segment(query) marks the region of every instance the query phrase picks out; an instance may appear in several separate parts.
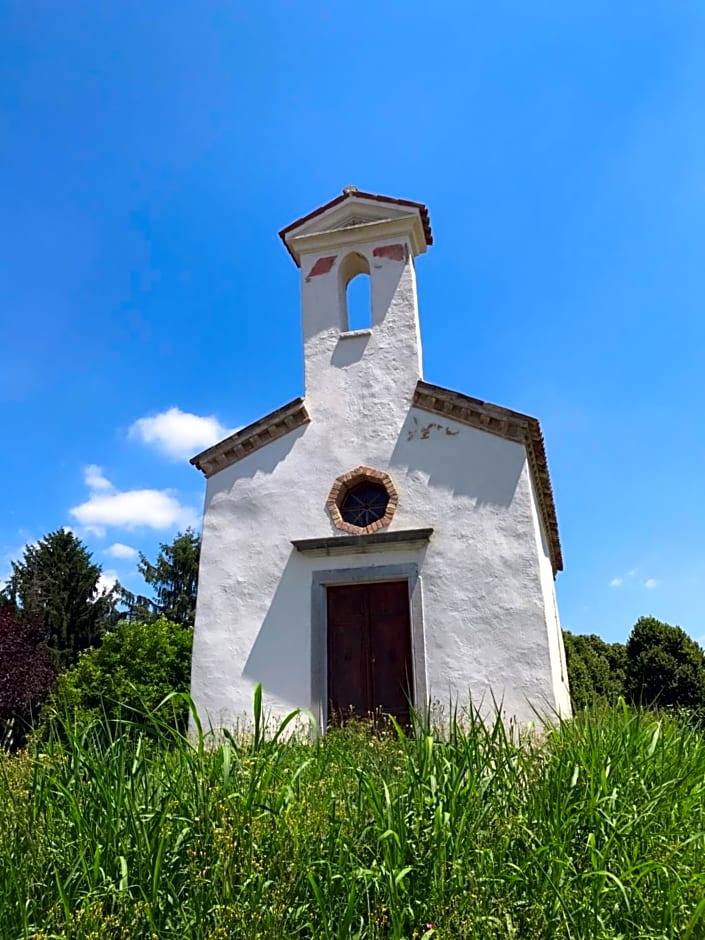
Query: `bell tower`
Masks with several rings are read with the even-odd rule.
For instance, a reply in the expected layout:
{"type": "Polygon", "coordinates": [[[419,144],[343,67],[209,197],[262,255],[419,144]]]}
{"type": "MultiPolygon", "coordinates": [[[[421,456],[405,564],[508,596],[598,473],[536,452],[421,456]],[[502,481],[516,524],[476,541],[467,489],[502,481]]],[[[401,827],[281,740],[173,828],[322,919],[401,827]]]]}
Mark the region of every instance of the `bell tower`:
{"type": "Polygon", "coordinates": [[[306,399],[314,406],[345,394],[347,400],[374,391],[376,399],[388,394],[411,393],[422,374],[422,368],[415,267],[415,258],[433,244],[428,209],[421,203],[362,192],[348,185],[341,195],[283,229],[279,234],[301,273],[301,295],[306,399]],[[361,277],[369,280],[370,311],[363,328],[351,329],[350,304],[351,283],[361,277]]]}

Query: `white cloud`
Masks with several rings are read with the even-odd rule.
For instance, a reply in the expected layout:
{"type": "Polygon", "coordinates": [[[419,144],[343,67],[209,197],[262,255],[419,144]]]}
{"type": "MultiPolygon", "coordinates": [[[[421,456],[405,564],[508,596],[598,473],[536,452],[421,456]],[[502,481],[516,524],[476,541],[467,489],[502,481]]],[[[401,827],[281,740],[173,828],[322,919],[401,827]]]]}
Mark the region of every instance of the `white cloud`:
{"type": "Polygon", "coordinates": [[[191,508],[183,505],[170,492],[150,489],[144,489],[105,494],[93,493],[88,500],[70,510],[71,516],[84,526],[104,531],[107,526],[123,527],[129,529],[144,527],[161,530],[176,526],[183,528],[197,524],[196,512],[191,508]]]}
{"type": "Polygon", "coordinates": [[[652,578],[648,578],[644,583],[644,587],[647,589],[652,589],[656,587],[658,583],[657,579],[652,578]]]}
{"type": "Polygon", "coordinates": [[[111,482],[103,475],[103,468],[97,465],[91,464],[86,467],[84,471],[84,481],[91,491],[111,491],[113,488],[111,482]]]}
{"type": "Polygon", "coordinates": [[[631,568],[625,575],[617,576],[613,577],[610,582],[610,587],[614,588],[618,588],[624,585],[626,580],[629,579],[634,578],[638,571],[638,568],[631,568]]]}
{"type": "Polygon", "coordinates": [[[118,559],[132,559],[138,557],[138,550],[128,545],[118,542],[116,542],[105,550],[105,554],[118,559]]]}
{"type": "Polygon", "coordinates": [[[182,411],[177,407],[173,407],[156,415],[139,418],[129,427],[128,436],[141,442],[153,446],[172,459],[182,459],[190,457],[228,436],[232,431],[227,429],[213,416],[201,416],[182,411]]]}
{"type": "Polygon", "coordinates": [[[92,465],[85,470],[85,479],[91,490],[89,498],[84,502],[69,510],[70,515],[88,531],[101,538],[109,526],[131,529],[142,527],[163,530],[174,527],[184,528],[197,525],[198,517],[194,509],[184,505],[168,490],[143,489],[139,490],[118,491],[103,474],[101,469],[92,465]]]}

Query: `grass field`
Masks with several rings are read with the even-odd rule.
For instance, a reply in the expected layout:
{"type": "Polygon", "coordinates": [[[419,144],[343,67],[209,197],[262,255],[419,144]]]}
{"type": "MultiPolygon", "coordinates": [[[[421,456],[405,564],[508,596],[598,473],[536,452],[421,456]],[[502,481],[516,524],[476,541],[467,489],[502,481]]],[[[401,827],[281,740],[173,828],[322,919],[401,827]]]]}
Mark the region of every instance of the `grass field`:
{"type": "Polygon", "coordinates": [[[0,937],[4,940],[184,938],[203,940],[311,938],[573,938],[705,938],[705,743],[701,733],[672,718],[618,708],[584,716],[518,744],[501,725],[457,727],[443,740],[423,732],[412,738],[389,733],[375,736],[363,727],[340,729],[314,744],[265,740],[259,732],[247,743],[191,744],[156,718],[144,719],[144,734],[136,726],[96,724],[78,731],[58,726],[37,752],[0,756],[0,937]]]}

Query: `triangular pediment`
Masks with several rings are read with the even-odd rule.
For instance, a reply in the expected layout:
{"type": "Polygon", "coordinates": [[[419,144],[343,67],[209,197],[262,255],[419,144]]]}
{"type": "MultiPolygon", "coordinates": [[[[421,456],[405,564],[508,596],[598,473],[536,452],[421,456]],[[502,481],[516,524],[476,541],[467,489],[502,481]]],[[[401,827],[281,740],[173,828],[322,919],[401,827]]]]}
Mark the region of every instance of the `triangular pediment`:
{"type": "Polygon", "coordinates": [[[389,220],[420,217],[418,209],[411,209],[398,207],[388,203],[372,201],[353,197],[327,210],[323,211],[298,226],[289,233],[296,236],[322,233],[389,220]]]}
{"type": "Polygon", "coordinates": [[[296,220],[282,230],[280,235],[295,260],[299,263],[298,243],[318,237],[373,225],[379,227],[385,223],[401,225],[408,223],[409,229],[414,231],[414,239],[419,253],[433,243],[427,207],[422,203],[363,192],[348,186],[341,195],[310,213],[296,220]]]}

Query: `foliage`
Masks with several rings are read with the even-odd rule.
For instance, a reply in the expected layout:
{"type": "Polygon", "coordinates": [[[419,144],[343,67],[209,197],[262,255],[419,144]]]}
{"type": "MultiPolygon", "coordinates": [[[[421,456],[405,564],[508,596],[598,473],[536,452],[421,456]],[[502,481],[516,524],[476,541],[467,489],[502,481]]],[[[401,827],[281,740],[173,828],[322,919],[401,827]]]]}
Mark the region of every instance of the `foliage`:
{"type": "Polygon", "coordinates": [[[626,694],[630,701],[640,704],[681,707],[705,714],[705,656],[700,646],[679,627],[673,626],[651,617],[642,617],[636,623],[627,643],[627,662],[625,688],[626,694]]]}
{"type": "Polygon", "coordinates": [[[626,664],[626,649],[623,643],[607,643],[596,635],[575,635],[567,631],[563,632],[572,704],[575,711],[588,706],[615,703],[620,696],[624,694],[624,683],[626,664]]]}
{"type": "MultiPolygon", "coordinates": [[[[80,657],[78,663],[60,676],[53,704],[56,709],[81,712],[83,718],[100,715],[111,720],[128,712],[150,712],[172,693],[183,693],[189,690],[192,635],[191,630],[162,618],[149,623],[122,621],[114,631],[106,634],[100,647],[86,651],[80,657]]],[[[185,708],[181,707],[176,716],[183,726],[186,716],[185,708]]]]}
{"type": "Polygon", "coordinates": [[[171,545],[162,543],[155,565],[150,563],[144,554],[140,553],[139,571],[148,585],[152,587],[156,596],[154,600],[122,590],[122,598],[128,609],[130,619],[147,620],[157,616],[162,616],[176,623],[192,627],[194,623],[198,578],[198,571],[200,552],[200,535],[188,528],[185,533],[178,533],[171,545]]]}
{"type": "Polygon", "coordinates": [[[104,626],[115,619],[115,598],[113,592],[102,592],[98,586],[102,568],[91,561],[91,555],[85,546],[73,533],[59,528],[34,544],[26,547],[21,562],[12,562],[12,572],[5,591],[6,597],[28,614],[41,621],[45,628],[48,647],[54,651],[61,666],[69,665],[75,662],[80,651],[98,642],[104,626]]]}
{"type": "Polygon", "coordinates": [[[0,743],[13,749],[22,744],[39,709],[55,683],[55,668],[52,656],[46,651],[44,629],[40,623],[29,615],[23,616],[12,604],[0,606],[0,743]]]}
{"type": "Polygon", "coordinates": [[[55,729],[41,754],[0,759],[0,936],[30,940],[72,940],[171,937],[211,940],[310,937],[322,938],[472,940],[584,940],[701,938],[705,931],[703,856],[705,849],[705,740],[695,728],[672,717],[629,710],[623,705],[608,710],[590,709],[574,720],[519,742],[502,724],[455,726],[442,738],[421,727],[415,737],[372,735],[366,727],[344,728],[311,745],[254,736],[187,739],[153,715],[149,741],[111,726],[55,729]]]}

